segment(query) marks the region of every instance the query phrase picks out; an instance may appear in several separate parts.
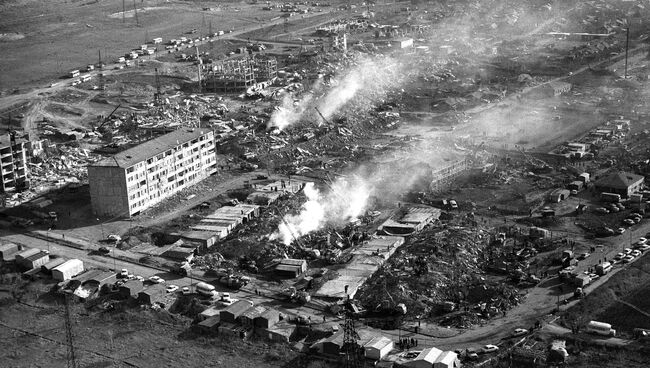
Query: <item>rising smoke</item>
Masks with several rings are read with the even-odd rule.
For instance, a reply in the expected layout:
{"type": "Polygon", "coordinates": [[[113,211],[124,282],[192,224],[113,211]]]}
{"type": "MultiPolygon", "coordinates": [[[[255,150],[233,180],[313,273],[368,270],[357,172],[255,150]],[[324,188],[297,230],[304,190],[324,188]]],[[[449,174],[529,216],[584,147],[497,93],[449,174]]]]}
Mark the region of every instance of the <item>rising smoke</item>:
{"type": "Polygon", "coordinates": [[[302,207],[298,214],[285,216],[277,231],[270,235],[271,240],[279,240],[285,244],[290,244],[296,237],[300,237],[322,228],[327,225],[340,226],[358,218],[366,211],[369,198],[373,194],[373,189],[368,182],[358,177],[351,177],[347,178],[340,178],[334,182],[326,193],[322,192],[311,183],[303,189],[308,201],[302,207]]]}
{"type": "Polygon", "coordinates": [[[398,87],[403,79],[402,66],[395,60],[389,57],[377,57],[360,56],[352,66],[335,75],[326,82],[319,78],[311,87],[310,91],[295,100],[291,93],[284,94],[279,108],[273,113],[267,125],[268,129],[276,129],[283,130],[301,121],[313,116],[316,107],[328,119],[348,106],[353,104],[356,111],[366,111],[371,108],[373,104],[384,99],[389,91],[398,87]]]}

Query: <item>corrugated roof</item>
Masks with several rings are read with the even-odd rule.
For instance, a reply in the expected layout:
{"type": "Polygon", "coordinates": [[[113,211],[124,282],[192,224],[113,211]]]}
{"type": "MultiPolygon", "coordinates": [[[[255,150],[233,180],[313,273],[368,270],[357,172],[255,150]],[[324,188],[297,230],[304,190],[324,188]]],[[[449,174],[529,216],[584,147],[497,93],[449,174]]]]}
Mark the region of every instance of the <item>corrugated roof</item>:
{"type": "Polygon", "coordinates": [[[380,350],[389,345],[392,343],[392,340],[384,336],[379,336],[375,337],[367,343],[364,347],[367,348],[373,348],[379,350],[380,350]]]}
{"type": "Polygon", "coordinates": [[[434,363],[443,352],[439,349],[433,347],[431,348],[425,349],[412,361],[418,361],[423,360],[430,363],[434,363]]]}
{"type": "Polygon", "coordinates": [[[0,251],[4,251],[12,249],[17,249],[18,247],[16,244],[12,243],[8,243],[4,244],[1,244],[0,247],[0,251]]]}
{"type": "Polygon", "coordinates": [[[236,317],[241,315],[244,312],[250,308],[251,308],[251,304],[250,303],[246,301],[241,300],[234,303],[223,310],[222,309],[222,313],[228,313],[232,314],[236,317]]]}
{"type": "Polygon", "coordinates": [[[116,167],[127,168],[137,163],[157,155],[177,146],[190,141],[210,132],[208,129],[179,129],[126,150],[118,153],[108,158],[102,160],[89,166],[111,167],[116,167]]]}
{"type": "Polygon", "coordinates": [[[302,259],[283,259],[280,261],[280,265],[284,265],[301,266],[305,264],[306,262],[306,260],[302,259]]]}
{"type": "Polygon", "coordinates": [[[636,183],[643,180],[645,177],[636,174],[624,172],[615,172],[595,182],[596,186],[616,188],[619,189],[626,189],[636,183]]]}

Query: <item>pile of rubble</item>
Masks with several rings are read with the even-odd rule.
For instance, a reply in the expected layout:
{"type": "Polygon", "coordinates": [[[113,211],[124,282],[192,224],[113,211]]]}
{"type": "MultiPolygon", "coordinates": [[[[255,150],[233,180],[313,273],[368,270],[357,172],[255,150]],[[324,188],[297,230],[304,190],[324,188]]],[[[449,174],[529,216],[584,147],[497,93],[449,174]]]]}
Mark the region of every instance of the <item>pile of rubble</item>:
{"type": "Polygon", "coordinates": [[[446,323],[464,327],[508,310],[519,302],[519,294],[517,289],[502,282],[491,281],[485,270],[490,258],[493,236],[490,236],[488,230],[479,226],[458,226],[452,221],[448,224],[428,227],[413,236],[362,289],[359,299],[364,305],[376,305],[388,298],[397,303],[404,303],[412,314],[430,318],[457,310],[461,311],[454,315],[455,320],[446,323]],[[462,310],[468,312],[467,316],[463,316],[462,310]]]}

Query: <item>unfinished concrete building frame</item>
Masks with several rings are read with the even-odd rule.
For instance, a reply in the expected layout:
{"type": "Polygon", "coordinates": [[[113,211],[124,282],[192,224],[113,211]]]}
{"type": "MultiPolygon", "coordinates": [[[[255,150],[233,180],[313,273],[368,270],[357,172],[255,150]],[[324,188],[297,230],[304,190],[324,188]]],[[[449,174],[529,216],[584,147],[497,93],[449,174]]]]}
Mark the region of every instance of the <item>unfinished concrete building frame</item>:
{"type": "Polygon", "coordinates": [[[226,60],[214,66],[204,83],[205,90],[218,93],[240,92],[252,87],[257,83],[273,80],[277,75],[277,60],[272,57],[257,57],[253,59],[226,60]]]}
{"type": "Polygon", "coordinates": [[[93,211],[100,216],[127,217],[146,209],[181,190],[198,182],[216,172],[216,157],[213,131],[194,129],[182,129],[164,135],[100,161],[88,167],[89,184],[93,211]]]}
{"type": "Polygon", "coordinates": [[[1,188],[3,193],[16,191],[28,187],[27,169],[26,141],[17,138],[12,134],[0,135],[0,165],[2,177],[2,186],[1,188]]]}
{"type": "Polygon", "coordinates": [[[459,175],[467,169],[467,159],[463,159],[454,162],[451,164],[439,169],[432,171],[432,180],[429,187],[432,192],[438,192],[445,189],[446,186],[450,184],[452,179],[459,175]]]}

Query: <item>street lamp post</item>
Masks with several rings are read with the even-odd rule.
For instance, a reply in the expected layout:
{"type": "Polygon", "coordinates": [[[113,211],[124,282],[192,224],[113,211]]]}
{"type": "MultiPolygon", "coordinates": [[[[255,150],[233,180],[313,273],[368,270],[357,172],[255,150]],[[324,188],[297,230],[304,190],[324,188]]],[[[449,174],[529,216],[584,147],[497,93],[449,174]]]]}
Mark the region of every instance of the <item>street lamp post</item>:
{"type": "Polygon", "coordinates": [[[50,243],[49,232],[51,229],[52,228],[48,228],[46,232],[46,236],[48,249],[48,253],[50,253],[50,243]]]}
{"type": "Polygon", "coordinates": [[[97,221],[100,222],[100,226],[102,235],[102,239],[104,239],[104,235],[103,224],[99,218],[97,218],[97,221]]]}

